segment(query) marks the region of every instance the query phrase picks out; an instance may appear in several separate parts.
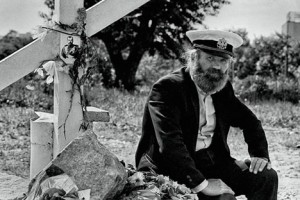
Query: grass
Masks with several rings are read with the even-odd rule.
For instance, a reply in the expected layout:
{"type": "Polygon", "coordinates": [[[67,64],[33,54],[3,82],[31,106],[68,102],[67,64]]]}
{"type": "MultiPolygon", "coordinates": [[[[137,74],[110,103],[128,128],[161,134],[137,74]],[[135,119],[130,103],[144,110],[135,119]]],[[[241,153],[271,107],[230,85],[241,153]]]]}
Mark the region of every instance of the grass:
{"type": "MultiPolygon", "coordinates": [[[[247,102],[245,103],[256,115],[261,122],[263,126],[266,133],[267,139],[269,144],[276,144],[281,145],[287,148],[296,149],[299,144],[300,140],[300,107],[291,103],[287,102],[269,101],[262,101],[258,102],[252,103],[247,102]]],[[[239,159],[243,159],[248,156],[246,143],[244,141],[241,130],[235,128],[231,128],[228,140],[229,145],[232,151],[233,156],[239,159]]],[[[268,149],[271,151],[271,148],[268,149]]]]}
{"type": "Polygon", "coordinates": [[[144,106],[148,92],[137,92],[131,93],[125,92],[127,91],[122,92],[116,89],[106,90],[102,88],[94,88],[89,91],[91,101],[91,105],[97,107],[107,110],[110,114],[111,118],[110,122],[117,126],[121,128],[127,126],[133,128],[141,127],[141,119],[143,114],[144,106]]]}
{"type": "MultiPolygon", "coordinates": [[[[135,148],[141,133],[142,119],[144,106],[149,89],[146,89],[141,92],[128,93],[113,89],[107,90],[100,87],[95,87],[90,89],[89,94],[91,105],[109,111],[111,118],[109,123],[98,123],[93,126],[99,137],[100,141],[110,149],[114,153],[125,159],[128,155],[132,156],[126,161],[133,164],[133,156],[135,152],[135,148]]],[[[33,109],[10,105],[0,108],[0,172],[5,172],[27,178],[29,177],[30,149],[30,120],[33,115],[33,109]]],[[[247,104],[262,122],[263,126],[273,134],[267,139],[280,143],[287,148],[294,148],[299,139],[300,121],[300,110],[299,106],[284,102],[258,102],[255,104],[247,104]]],[[[233,154],[241,158],[246,154],[247,150],[244,146],[242,135],[238,129],[232,129],[230,134],[229,141],[233,154]]]]}
{"type": "Polygon", "coordinates": [[[17,108],[13,106],[9,107],[4,107],[0,108],[0,166],[0,171],[4,171],[11,174],[15,174],[24,177],[28,177],[29,172],[30,160],[30,129],[29,131],[30,123],[30,119],[33,113],[33,109],[23,108],[17,108]]]}
{"type": "Polygon", "coordinates": [[[255,104],[249,104],[249,106],[262,122],[265,126],[266,125],[274,127],[279,127],[293,129],[291,130],[298,129],[299,131],[300,126],[299,121],[300,123],[300,107],[291,103],[287,102],[284,102],[266,101],[264,102],[258,102],[255,104]]]}

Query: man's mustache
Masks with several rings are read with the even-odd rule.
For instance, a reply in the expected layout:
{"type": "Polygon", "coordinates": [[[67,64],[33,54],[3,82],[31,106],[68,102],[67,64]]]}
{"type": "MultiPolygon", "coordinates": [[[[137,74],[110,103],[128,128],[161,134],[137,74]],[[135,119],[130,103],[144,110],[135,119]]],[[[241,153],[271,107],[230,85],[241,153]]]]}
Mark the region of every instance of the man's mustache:
{"type": "Polygon", "coordinates": [[[223,78],[226,74],[227,73],[223,73],[221,70],[214,68],[210,68],[204,71],[202,69],[201,71],[197,70],[196,73],[195,75],[194,73],[194,77],[196,78],[200,76],[201,76],[211,81],[218,81],[223,78]]]}

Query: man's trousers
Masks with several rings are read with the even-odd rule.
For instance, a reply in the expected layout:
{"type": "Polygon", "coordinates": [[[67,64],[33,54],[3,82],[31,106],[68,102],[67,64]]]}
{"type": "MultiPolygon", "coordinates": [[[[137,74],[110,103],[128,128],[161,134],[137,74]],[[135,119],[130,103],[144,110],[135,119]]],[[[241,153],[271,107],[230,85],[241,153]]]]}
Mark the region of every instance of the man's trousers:
{"type": "MultiPolygon", "coordinates": [[[[217,157],[209,148],[196,152],[194,159],[197,167],[203,174],[207,179],[213,178],[214,179],[221,179],[225,183],[235,192],[235,196],[244,195],[246,196],[248,200],[277,200],[278,181],[278,177],[276,171],[272,169],[268,170],[266,167],[263,171],[256,174],[251,172],[247,169],[242,170],[235,162],[231,160],[225,161],[217,158],[217,157]]],[[[200,200],[208,199],[210,200],[214,199],[225,200],[229,200],[236,198],[232,195],[228,194],[216,197],[209,197],[204,195],[200,192],[198,196],[200,200]]]]}

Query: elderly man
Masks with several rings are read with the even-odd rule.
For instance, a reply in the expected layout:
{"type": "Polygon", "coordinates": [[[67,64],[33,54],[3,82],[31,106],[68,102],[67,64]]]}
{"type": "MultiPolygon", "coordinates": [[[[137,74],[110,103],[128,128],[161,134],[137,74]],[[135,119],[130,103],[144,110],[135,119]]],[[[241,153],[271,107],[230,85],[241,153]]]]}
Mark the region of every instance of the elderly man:
{"type": "Polygon", "coordinates": [[[243,42],[242,38],[236,34],[230,32],[209,30],[203,31],[187,31],[187,36],[192,43],[194,48],[187,52],[187,64],[180,69],[158,80],[153,86],[145,106],[141,139],[136,154],[136,165],[139,170],[153,170],[158,173],[163,174],[191,188],[193,192],[197,193],[200,199],[235,199],[235,196],[244,194],[248,199],[255,200],[277,199],[278,179],[277,174],[271,167],[266,137],[260,121],[247,107],[236,98],[231,84],[228,80],[228,70],[231,64],[233,55],[233,49],[239,47],[243,42]],[[231,157],[227,141],[228,132],[230,127],[238,127],[242,129],[251,159],[250,163],[240,162],[231,157]]]}

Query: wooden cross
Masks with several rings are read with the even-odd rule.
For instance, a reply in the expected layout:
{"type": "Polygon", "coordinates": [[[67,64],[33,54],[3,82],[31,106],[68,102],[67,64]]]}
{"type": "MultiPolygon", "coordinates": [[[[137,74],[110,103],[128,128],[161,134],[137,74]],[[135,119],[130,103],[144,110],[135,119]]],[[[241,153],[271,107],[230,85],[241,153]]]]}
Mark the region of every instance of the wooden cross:
{"type": "MultiPolygon", "coordinates": [[[[72,105],[70,99],[70,95],[67,91],[71,90],[71,80],[66,73],[58,72],[54,80],[54,115],[40,112],[36,112],[40,117],[36,120],[31,122],[31,155],[30,178],[32,178],[41,170],[69,143],[80,134],[79,129],[83,120],[79,91],[74,95],[72,105]],[[68,115],[70,103],[72,107],[65,125],[65,131],[60,128],[68,115]]],[[[50,32],[43,40],[37,39],[8,57],[0,61],[0,90],[1,90],[25,76],[37,68],[42,61],[52,59],[57,56],[65,43],[65,35],[55,32],[50,32]]],[[[119,19],[148,1],[149,0],[103,0],[87,10],[86,29],[87,36],[91,36],[98,32],[119,19]]],[[[77,15],[77,10],[83,7],[83,0],[55,0],[55,13],[58,17],[59,22],[70,25],[75,22],[77,15]]],[[[104,121],[109,120],[108,113],[95,108],[89,108],[91,114],[97,115],[104,121]]]]}

